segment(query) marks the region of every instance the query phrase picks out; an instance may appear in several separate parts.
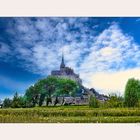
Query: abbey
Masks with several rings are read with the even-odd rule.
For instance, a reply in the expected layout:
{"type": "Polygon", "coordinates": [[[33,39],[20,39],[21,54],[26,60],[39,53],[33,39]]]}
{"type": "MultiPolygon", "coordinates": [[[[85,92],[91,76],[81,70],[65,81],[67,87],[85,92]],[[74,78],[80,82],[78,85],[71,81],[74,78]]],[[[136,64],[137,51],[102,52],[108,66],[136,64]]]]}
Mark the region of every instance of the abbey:
{"type": "Polygon", "coordinates": [[[64,78],[68,78],[77,82],[81,85],[82,85],[82,81],[79,76],[79,75],[73,72],[75,71],[71,68],[70,67],[66,67],[64,61],[64,56],[62,53],[62,60],[60,66],[60,70],[53,70],[51,73],[52,76],[63,77],[64,78]]]}
{"type": "Polygon", "coordinates": [[[69,103],[80,104],[88,104],[90,96],[94,96],[99,100],[103,101],[107,100],[107,96],[105,96],[101,94],[100,94],[97,92],[96,91],[94,88],[89,89],[85,87],[82,85],[82,81],[79,76],[79,74],[76,74],[72,68],[68,67],[66,67],[64,61],[64,57],[62,53],[62,58],[60,66],[60,69],[59,70],[55,70],[51,71],[51,76],[61,77],[70,79],[75,81],[80,85],[80,89],[79,92],[76,93],[76,97],[65,97],[65,100],[68,100],[65,102],[69,103]],[[74,99],[74,103],[73,101],[74,99]]]}

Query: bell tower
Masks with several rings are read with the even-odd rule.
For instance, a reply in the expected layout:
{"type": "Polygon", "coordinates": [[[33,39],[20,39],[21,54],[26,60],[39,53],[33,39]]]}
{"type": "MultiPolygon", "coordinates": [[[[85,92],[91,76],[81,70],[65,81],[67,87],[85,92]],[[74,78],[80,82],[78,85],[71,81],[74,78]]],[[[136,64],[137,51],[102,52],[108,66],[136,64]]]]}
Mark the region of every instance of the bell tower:
{"type": "Polygon", "coordinates": [[[64,60],[64,56],[62,52],[62,59],[61,63],[60,68],[61,69],[65,68],[64,60]]]}

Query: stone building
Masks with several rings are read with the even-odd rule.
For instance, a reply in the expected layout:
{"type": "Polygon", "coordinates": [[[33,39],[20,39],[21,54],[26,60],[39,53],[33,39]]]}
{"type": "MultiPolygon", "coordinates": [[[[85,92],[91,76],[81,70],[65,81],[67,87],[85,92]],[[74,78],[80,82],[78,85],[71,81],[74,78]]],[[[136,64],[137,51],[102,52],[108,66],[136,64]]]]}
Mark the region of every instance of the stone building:
{"type": "Polygon", "coordinates": [[[79,74],[76,74],[72,68],[68,67],[65,66],[64,60],[64,56],[62,54],[62,60],[60,65],[60,69],[59,70],[55,70],[51,71],[51,75],[54,76],[66,78],[73,80],[77,82],[81,85],[82,85],[82,81],[79,76],[79,74]]]}
{"type": "MultiPolygon", "coordinates": [[[[68,104],[88,104],[89,102],[89,100],[90,96],[94,96],[99,100],[103,101],[107,100],[107,96],[105,96],[101,94],[100,94],[97,92],[96,91],[94,88],[89,89],[85,87],[82,85],[82,81],[79,76],[79,75],[75,73],[73,69],[69,67],[66,67],[64,61],[64,57],[62,54],[62,59],[61,61],[60,68],[59,70],[55,70],[51,71],[51,76],[61,77],[70,79],[76,81],[80,86],[80,90],[76,93],[76,97],[68,97],[70,96],[65,97],[65,103],[68,104]]],[[[63,101],[62,100],[61,98],[63,97],[58,97],[59,102],[63,101]]],[[[55,100],[55,97],[54,98],[55,100]]]]}

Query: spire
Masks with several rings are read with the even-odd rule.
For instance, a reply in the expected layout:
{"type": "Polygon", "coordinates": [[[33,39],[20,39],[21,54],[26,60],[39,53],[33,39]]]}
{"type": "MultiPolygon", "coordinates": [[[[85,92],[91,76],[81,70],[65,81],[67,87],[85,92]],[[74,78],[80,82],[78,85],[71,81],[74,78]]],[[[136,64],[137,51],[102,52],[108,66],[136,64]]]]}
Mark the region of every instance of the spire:
{"type": "Polygon", "coordinates": [[[64,60],[64,56],[62,52],[62,59],[61,63],[60,68],[65,68],[64,60]]]}

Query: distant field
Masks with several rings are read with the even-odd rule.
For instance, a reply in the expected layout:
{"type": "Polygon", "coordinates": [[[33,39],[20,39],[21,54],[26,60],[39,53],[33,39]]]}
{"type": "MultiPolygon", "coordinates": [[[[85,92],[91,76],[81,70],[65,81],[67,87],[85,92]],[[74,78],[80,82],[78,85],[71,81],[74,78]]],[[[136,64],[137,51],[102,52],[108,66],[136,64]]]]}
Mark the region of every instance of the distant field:
{"type": "Polygon", "coordinates": [[[140,108],[111,108],[107,109],[103,108],[99,108],[95,109],[96,108],[90,108],[87,106],[61,106],[59,107],[41,107],[17,109],[0,109],[0,122],[3,123],[135,123],[140,122],[140,108]]]}

